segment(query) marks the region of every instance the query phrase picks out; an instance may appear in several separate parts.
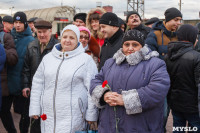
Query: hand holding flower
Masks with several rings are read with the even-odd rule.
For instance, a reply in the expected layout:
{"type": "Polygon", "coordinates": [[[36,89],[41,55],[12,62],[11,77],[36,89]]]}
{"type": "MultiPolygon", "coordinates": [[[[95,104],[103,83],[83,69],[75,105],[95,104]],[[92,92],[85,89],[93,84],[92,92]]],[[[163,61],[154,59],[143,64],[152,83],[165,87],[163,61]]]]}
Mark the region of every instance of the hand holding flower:
{"type": "Polygon", "coordinates": [[[124,101],[123,100],[122,95],[115,92],[109,92],[105,93],[104,97],[104,101],[110,105],[111,106],[117,106],[118,105],[123,106],[124,105],[124,101]]]}

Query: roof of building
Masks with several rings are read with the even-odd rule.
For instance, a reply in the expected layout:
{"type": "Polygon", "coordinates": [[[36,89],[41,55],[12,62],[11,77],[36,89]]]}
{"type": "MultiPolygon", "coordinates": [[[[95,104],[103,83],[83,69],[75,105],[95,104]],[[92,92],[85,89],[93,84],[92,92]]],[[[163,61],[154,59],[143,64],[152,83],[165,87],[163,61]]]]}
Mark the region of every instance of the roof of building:
{"type": "Polygon", "coordinates": [[[46,8],[40,9],[36,9],[32,10],[24,11],[27,16],[27,20],[28,19],[35,17],[41,18],[47,21],[52,22],[54,21],[55,17],[65,17],[65,18],[67,17],[70,23],[71,22],[73,21],[73,17],[75,14],[75,9],[69,6],[59,6],[57,7],[46,8]]]}

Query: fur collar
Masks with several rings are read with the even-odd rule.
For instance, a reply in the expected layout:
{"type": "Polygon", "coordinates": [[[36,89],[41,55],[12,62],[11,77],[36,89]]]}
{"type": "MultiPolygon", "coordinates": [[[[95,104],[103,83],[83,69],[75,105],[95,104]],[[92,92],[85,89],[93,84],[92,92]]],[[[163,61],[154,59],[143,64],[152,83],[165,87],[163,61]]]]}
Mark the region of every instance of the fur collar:
{"type": "Polygon", "coordinates": [[[143,47],[138,51],[127,56],[123,54],[122,49],[121,47],[114,55],[113,58],[114,59],[116,60],[116,64],[119,65],[126,59],[126,61],[127,61],[129,65],[136,65],[142,61],[143,60],[148,60],[153,57],[158,57],[159,55],[159,53],[155,51],[151,51],[148,47],[146,44],[144,47],[143,47]]]}

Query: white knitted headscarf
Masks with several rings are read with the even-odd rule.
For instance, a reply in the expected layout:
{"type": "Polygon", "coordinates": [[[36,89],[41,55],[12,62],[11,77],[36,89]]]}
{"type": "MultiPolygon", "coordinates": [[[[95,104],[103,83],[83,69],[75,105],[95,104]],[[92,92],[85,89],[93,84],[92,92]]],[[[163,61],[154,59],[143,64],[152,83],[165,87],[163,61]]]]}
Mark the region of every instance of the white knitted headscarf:
{"type": "Polygon", "coordinates": [[[69,30],[73,31],[76,35],[77,37],[78,42],[79,42],[80,34],[79,28],[76,26],[71,24],[69,25],[68,25],[62,30],[61,35],[62,36],[64,32],[64,31],[69,30]]]}

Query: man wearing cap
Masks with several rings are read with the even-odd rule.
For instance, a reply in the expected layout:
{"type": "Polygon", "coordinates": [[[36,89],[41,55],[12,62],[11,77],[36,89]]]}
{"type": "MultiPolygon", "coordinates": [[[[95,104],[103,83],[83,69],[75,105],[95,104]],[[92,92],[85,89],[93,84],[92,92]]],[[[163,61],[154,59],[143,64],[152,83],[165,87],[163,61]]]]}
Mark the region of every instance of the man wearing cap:
{"type": "Polygon", "coordinates": [[[2,20],[3,22],[4,28],[4,32],[9,33],[10,33],[13,27],[13,18],[10,16],[4,16],[2,20]]]}
{"type": "Polygon", "coordinates": [[[16,12],[13,17],[14,27],[11,32],[12,36],[13,36],[17,52],[19,58],[18,59],[18,63],[14,66],[8,66],[8,71],[7,69],[8,75],[8,82],[9,94],[15,96],[15,102],[14,111],[21,114],[20,126],[20,132],[24,132],[24,126],[26,125],[22,124],[23,119],[24,120],[22,112],[23,112],[24,104],[26,100],[22,96],[22,71],[24,63],[24,57],[26,53],[27,46],[30,42],[34,40],[34,39],[32,36],[31,30],[29,26],[28,26],[26,14],[23,12],[16,12]]]}
{"type": "Polygon", "coordinates": [[[84,26],[85,28],[86,24],[86,18],[87,14],[85,13],[79,13],[75,15],[73,19],[75,21],[72,23],[78,27],[81,26],[84,26]]]}
{"type": "MultiPolygon", "coordinates": [[[[151,48],[151,50],[156,51],[159,53],[159,57],[160,59],[164,59],[165,56],[168,52],[168,43],[171,41],[177,41],[176,31],[179,25],[181,24],[182,16],[181,12],[177,9],[173,7],[167,9],[164,14],[165,16],[165,21],[160,21],[156,22],[153,28],[153,29],[149,34],[145,42],[147,45],[148,43],[149,48],[151,48]]],[[[164,110],[164,129],[166,125],[169,112],[169,109],[167,105],[167,101],[165,101],[164,110]]]]}
{"type": "Polygon", "coordinates": [[[39,19],[36,17],[32,17],[34,18],[31,18],[27,21],[30,28],[31,28],[33,38],[34,37],[36,37],[34,24],[36,19],[39,19]]]}
{"type": "Polygon", "coordinates": [[[99,21],[100,27],[101,32],[104,34],[105,41],[101,49],[100,57],[100,61],[99,70],[102,68],[106,60],[113,57],[113,56],[117,51],[118,50],[122,47],[122,42],[123,32],[119,26],[118,18],[116,14],[110,12],[106,12],[108,13],[103,14],[99,21]]]}
{"type": "Polygon", "coordinates": [[[14,40],[11,34],[5,32],[3,24],[0,24],[0,46],[1,44],[4,48],[6,53],[6,62],[4,66],[3,70],[1,73],[1,82],[0,80],[2,87],[2,106],[0,114],[0,117],[5,128],[9,133],[15,133],[16,131],[12,117],[12,115],[10,111],[10,107],[11,107],[14,96],[15,95],[9,94],[8,81],[7,77],[8,75],[8,71],[7,71],[9,66],[14,66],[16,65],[18,61],[18,57],[14,42],[14,40]]]}
{"type": "Polygon", "coordinates": [[[156,17],[152,17],[154,18],[151,18],[146,22],[145,23],[146,26],[152,28],[152,27],[154,23],[159,21],[160,20],[156,17]]]}
{"type": "Polygon", "coordinates": [[[130,29],[131,31],[131,29],[135,29],[138,30],[144,34],[146,40],[146,38],[151,29],[150,28],[145,26],[142,24],[142,20],[141,17],[137,11],[131,11],[129,12],[128,13],[128,14],[126,18],[126,22],[130,29]]]}
{"type": "MultiPolygon", "coordinates": [[[[29,95],[31,90],[32,82],[33,77],[43,57],[50,52],[55,44],[58,43],[58,39],[57,41],[52,35],[52,25],[50,22],[43,20],[41,20],[37,22],[36,21],[35,25],[37,36],[37,38],[28,45],[27,50],[25,57],[24,65],[23,70],[23,96],[29,99],[26,105],[26,115],[28,118],[29,108],[29,101],[30,103],[29,95]]],[[[35,121],[31,127],[31,133],[40,133],[40,119],[36,120],[35,121]]]]}

